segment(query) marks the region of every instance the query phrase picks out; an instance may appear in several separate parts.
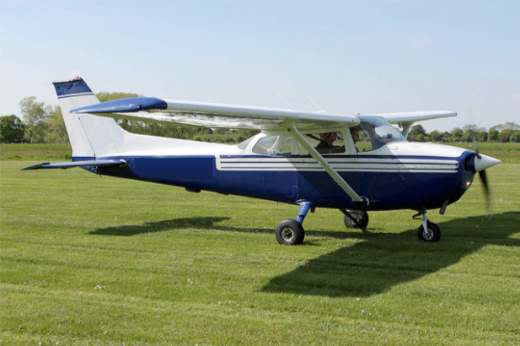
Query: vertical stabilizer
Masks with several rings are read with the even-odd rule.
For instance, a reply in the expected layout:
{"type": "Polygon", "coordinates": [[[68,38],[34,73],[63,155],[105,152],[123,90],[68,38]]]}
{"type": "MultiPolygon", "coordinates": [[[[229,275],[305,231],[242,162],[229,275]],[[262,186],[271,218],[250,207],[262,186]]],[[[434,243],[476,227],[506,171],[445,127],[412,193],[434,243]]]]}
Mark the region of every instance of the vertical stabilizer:
{"type": "Polygon", "coordinates": [[[62,82],[54,82],[60,106],[67,131],[72,148],[72,156],[77,159],[111,155],[123,152],[124,137],[127,132],[117,125],[114,119],[94,116],[89,114],[70,114],[70,110],[99,103],[98,99],[82,78],[77,77],[73,80],[62,82]]]}

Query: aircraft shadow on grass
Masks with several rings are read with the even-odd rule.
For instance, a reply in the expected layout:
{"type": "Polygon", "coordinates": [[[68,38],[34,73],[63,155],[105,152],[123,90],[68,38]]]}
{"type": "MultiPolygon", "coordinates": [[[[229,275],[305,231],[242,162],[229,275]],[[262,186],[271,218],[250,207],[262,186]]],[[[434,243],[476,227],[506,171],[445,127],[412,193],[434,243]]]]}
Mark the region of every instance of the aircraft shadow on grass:
{"type": "Polygon", "coordinates": [[[510,238],[513,234],[519,232],[520,212],[509,212],[495,215],[490,219],[485,216],[462,218],[440,223],[445,238],[437,243],[425,243],[417,239],[416,230],[410,230],[397,234],[346,233],[346,238],[356,238],[360,241],[351,246],[338,245],[338,250],[310,261],[292,271],[272,279],[260,291],[275,293],[292,293],[302,295],[317,295],[333,297],[366,297],[383,293],[397,285],[415,280],[450,266],[487,245],[520,246],[520,239],[510,238]]]}
{"type": "MultiPolygon", "coordinates": [[[[290,293],[302,295],[316,295],[334,297],[365,297],[382,293],[397,285],[415,280],[450,266],[487,245],[520,246],[520,239],[509,238],[517,232],[520,221],[520,212],[508,212],[501,214],[495,214],[490,220],[485,216],[472,217],[456,219],[438,224],[443,231],[444,239],[437,243],[426,243],[418,240],[415,229],[399,233],[387,234],[357,231],[335,232],[308,230],[305,234],[338,239],[338,249],[332,252],[314,259],[287,273],[274,278],[261,289],[262,292],[277,293],[290,293]],[[355,245],[342,241],[356,239],[355,245]]],[[[125,236],[189,228],[252,233],[273,233],[273,230],[223,226],[215,224],[230,219],[226,217],[202,217],[200,218],[185,218],[145,223],[141,225],[133,225],[104,228],[89,233],[99,235],[125,236]]],[[[307,240],[302,247],[317,244],[307,240]]]]}
{"type": "Polygon", "coordinates": [[[255,229],[249,228],[245,230],[243,229],[220,225],[215,224],[230,219],[229,217],[194,217],[192,218],[183,218],[153,222],[145,222],[144,224],[136,225],[127,225],[104,228],[89,232],[89,234],[100,235],[123,236],[131,236],[141,234],[176,230],[177,229],[205,229],[225,231],[243,232],[245,231],[253,233],[257,233],[261,232],[272,233],[272,230],[262,229],[255,229]]]}

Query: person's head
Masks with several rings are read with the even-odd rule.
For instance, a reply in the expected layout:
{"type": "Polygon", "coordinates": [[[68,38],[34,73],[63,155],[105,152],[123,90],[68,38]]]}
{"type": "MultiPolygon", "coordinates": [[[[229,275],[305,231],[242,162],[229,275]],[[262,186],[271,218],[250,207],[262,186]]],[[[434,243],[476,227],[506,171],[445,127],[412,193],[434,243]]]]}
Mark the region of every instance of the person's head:
{"type": "Polygon", "coordinates": [[[358,141],[359,141],[360,137],[359,136],[359,129],[355,128],[351,128],[350,133],[351,131],[352,140],[353,138],[354,143],[358,141]]]}
{"type": "Polygon", "coordinates": [[[332,145],[333,143],[337,138],[337,133],[335,132],[331,132],[326,135],[324,140],[327,144],[332,145]]]}

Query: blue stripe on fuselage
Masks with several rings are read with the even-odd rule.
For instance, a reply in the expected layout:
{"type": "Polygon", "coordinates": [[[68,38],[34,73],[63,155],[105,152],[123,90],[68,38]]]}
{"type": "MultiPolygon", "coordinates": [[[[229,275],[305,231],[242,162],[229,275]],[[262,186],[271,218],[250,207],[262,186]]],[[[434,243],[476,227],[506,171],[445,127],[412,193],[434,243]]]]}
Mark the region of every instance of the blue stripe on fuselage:
{"type": "MultiPolygon", "coordinates": [[[[297,171],[257,170],[237,171],[229,170],[221,171],[217,169],[215,156],[165,156],[161,157],[151,156],[112,156],[98,159],[124,159],[128,164],[123,167],[99,167],[100,174],[192,188],[290,203],[300,200],[308,200],[318,207],[361,209],[332,179],[325,171],[297,171]]],[[[356,171],[339,173],[358,194],[369,198],[372,202],[366,209],[371,210],[439,208],[448,197],[452,203],[459,199],[465,191],[466,181],[473,179],[473,172],[464,171],[463,161],[471,152],[465,152],[460,158],[449,158],[459,162],[456,173],[428,172],[421,173],[400,171],[392,172],[356,171]]],[[[431,159],[440,160],[447,159],[440,157],[431,157],[431,159]]],[[[410,158],[425,159],[425,157],[405,157],[410,158]]],[[[259,159],[263,156],[252,156],[259,159]]]]}

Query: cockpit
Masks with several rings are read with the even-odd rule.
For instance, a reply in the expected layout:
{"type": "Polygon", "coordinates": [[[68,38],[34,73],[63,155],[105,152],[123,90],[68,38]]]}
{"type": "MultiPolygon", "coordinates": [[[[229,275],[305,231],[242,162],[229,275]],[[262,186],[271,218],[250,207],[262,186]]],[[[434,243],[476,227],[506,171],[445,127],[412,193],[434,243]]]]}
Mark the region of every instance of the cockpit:
{"type": "MultiPolygon", "coordinates": [[[[362,116],[359,125],[351,128],[331,128],[324,131],[303,132],[308,142],[321,153],[328,155],[355,154],[361,152],[373,151],[378,149],[389,143],[399,141],[406,141],[399,131],[384,118],[375,116],[362,116]],[[327,143],[328,150],[321,150],[324,146],[324,140],[330,138],[330,133],[334,133],[334,141],[331,143],[327,143]]],[[[310,155],[290,134],[275,132],[264,132],[239,144],[238,149],[245,149],[252,145],[251,151],[255,154],[274,156],[310,155]]]]}

